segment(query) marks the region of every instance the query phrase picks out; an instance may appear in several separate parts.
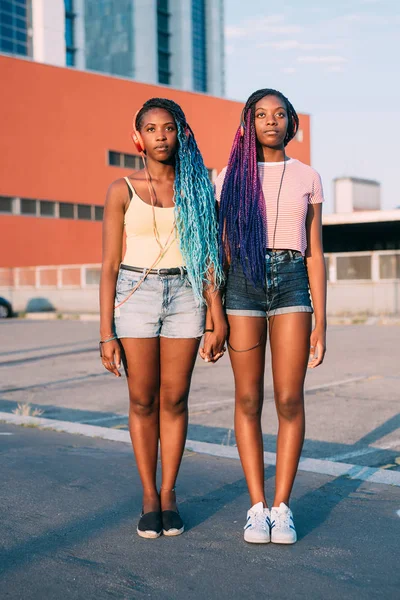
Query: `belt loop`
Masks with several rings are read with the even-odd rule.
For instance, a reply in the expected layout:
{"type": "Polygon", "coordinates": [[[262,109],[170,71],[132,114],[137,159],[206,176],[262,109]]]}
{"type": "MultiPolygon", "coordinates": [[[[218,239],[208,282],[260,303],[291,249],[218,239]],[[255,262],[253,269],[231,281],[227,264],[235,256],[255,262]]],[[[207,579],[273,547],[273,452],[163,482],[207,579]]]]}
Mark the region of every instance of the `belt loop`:
{"type": "Polygon", "coordinates": [[[291,260],[293,260],[294,256],[294,252],[292,250],[288,250],[289,255],[291,260]]]}
{"type": "Polygon", "coordinates": [[[181,280],[182,279],[184,278],[184,270],[182,266],[179,266],[181,280]]]}
{"type": "Polygon", "coordinates": [[[143,278],[145,275],[147,270],[146,267],[143,267],[142,274],[143,278]]]}

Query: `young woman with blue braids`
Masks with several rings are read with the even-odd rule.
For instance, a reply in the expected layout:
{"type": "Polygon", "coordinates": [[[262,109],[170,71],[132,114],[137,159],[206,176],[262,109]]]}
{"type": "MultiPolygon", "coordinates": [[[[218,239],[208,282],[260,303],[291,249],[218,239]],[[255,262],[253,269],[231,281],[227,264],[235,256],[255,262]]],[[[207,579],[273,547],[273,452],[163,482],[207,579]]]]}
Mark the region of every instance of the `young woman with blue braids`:
{"type": "Polygon", "coordinates": [[[228,165],[220,174],[216,183],[216,192],[220,205],[220,237],[221,259],[228,270],[225,303],[229,324],[229,352],[235,379],[235,426],[236,440],[250,495],[251,507],[247,514],[244,537],[247,542],[293,544],[297,538],[289,500],[300,457],[305,431],[304,400],[304,383],[307,366],[314,368],[323,362],[325,351],[326,310],[326,278],[322,242],[322,223],[321,219],[323,195],[320,177],[311,167],[286,155],[285,148],[297,133],[299,119],[291,103],[282,93],[272,89],[261,89],[250,96],[243,110],[241,123],[234,140],[228,165]],[[277,440],[276,487],[271,511],[267,506],[264,487],[264,468],[261,417],[264,395],[264,375],[267,334],[270,340],[274,393],[279,425],[277,440]],[[314,307],[315,323],[313,330],[311,316],[314,307]],[[313,307],[310,300],[309,287],[311,292],[313,307]]]}
{"type": "Polygon", "coordinates": [[[207,306],[213,331],[206,332],[202,354],[206,361],[215,362],[223,355],[226,332],[226,325],[217,290],[221,284],[223,275],[219,264],[216,215],[213,190],[193,133],[181,108],[172,100],[152,98],[135,114],[133,140],[143,157],[144,168],[114,182],[109,188],[105,206],[103,230],[103,258],[100,291],[100,311],[101,359],[104,367],[118,377],[121,357],[126,371],[130,399],[129,426],[134,451],[143,488],[142,514],[136,530],[141,537],[155,538],[162,534],[172,536],[182,534],[184,526],[176,505],[175,486],[186,439],[188,416],[188,397],[192,372],[205,324],[205,314],[207,306]],[[162,480],[160,490],[156,489],[156,476],[159,442],[161,451],[162,480]],[[124,231],[126,239],[126,250],[122,261],[124,231]]]}

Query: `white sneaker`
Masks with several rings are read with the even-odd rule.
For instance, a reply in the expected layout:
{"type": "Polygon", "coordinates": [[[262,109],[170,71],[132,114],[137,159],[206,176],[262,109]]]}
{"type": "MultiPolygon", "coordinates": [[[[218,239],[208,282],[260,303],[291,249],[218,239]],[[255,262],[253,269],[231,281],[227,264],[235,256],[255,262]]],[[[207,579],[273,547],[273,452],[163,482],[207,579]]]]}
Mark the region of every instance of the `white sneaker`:
{"type": "Polygon", "coordinates": [[[264,508],[263,503],[259,502],[250,508],[247,513],[247,521],[244,527],[244,541],[251,543],[270,543],[270,512],[268,508],[264,508]]]}
{"type": "Polygon", "coordinates": [[[271,542],[283,544],[294,544],[297,540],[297,536],[294,524],[293,516],[292,512],[287,505],[282,502],[278,507],[271,507],[271,542]]]}

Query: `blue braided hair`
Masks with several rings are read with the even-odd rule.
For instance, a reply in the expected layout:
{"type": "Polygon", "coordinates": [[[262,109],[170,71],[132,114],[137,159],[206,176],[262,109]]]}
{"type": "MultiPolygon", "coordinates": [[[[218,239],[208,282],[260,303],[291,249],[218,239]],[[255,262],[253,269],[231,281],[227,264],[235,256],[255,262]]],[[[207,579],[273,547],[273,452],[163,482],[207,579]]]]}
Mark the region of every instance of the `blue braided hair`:
{"type": "Polygon", "coordinates": [[[172,100],[161,98],[152,98],[145,103],[136,118],[136,127],[139,131],[145,113],[154,108],[160,108],[169,112],[174,119],[177,129],[178,148],[175,157],[175,179],[174,186],[175,218],[177,227],[180,249],[185,262],[188,277],[196,297],[200,302],[204,302],[203,293],[204,285],[210,285],[209,271],[213,271],[212,284],[217,288],[223,284],[223,272],[219,259],[217,223],[214,192],[209,176],[192,130],[188,124],[184,113],[179,105],[172,100]]]}
{"type": "Polygon", "coordinates": [[[220,246],[220,260],[223,265],[229,262],[233,270],[240,264],[247,280],[255,286],[265,286],[265,260],[267,220],[265,201],[258,172],[257,153],[259,144],[255,127],[255,106],[259,100],[268,95],[277,96],[286,105],[288,116],[288,125],[284,143],[285,147],[296,134],[299,123],[298,115],[290,102],[281,92],[271,89],[260,89],[252,94],[248,99],[242,113],[242,122],[236,133],[232,147],[221,193],[219,218],[220,246]]]}

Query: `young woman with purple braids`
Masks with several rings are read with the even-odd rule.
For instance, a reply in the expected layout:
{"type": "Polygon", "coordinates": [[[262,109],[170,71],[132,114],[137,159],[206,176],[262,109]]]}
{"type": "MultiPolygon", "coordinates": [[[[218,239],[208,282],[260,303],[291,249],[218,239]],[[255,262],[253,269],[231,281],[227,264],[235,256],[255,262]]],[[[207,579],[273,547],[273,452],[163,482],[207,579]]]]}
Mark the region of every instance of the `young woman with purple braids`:
{"type": "Polygon", "coordinates": [[[253,543],[295,543],[297,537],[289,500],[302,448],[305,433],[304,384],[307,366],[314,368],[323,362],[325,351],[326,327],[326,275],[322,244],[322,229],[321,218],[323,195],[320,175],[311,167],[286,155],[285,148],[297,133],[299,119],[291,103],[282,93],[271,89],[263,89],[251,94],[243,110],[241,125],[236,133],[228,164],[216,180],[216,193],[219,205],[221,259],[227,270],[225,306],[229,324],[229,352],[235,379],[235,426],[236,440],[250,495],[251,507],[247,514],[243,539],[253,543]],[[264,392],[264,373],[266,344],[268,333],[271,350],[274,393],[279,425],[277,440],[276,486],[272,509],[267,508],[264,486],[263,443],[261,421],[264,392]],[[314,308],[315,324],[312,330],[312,314],[314,308]]]}

